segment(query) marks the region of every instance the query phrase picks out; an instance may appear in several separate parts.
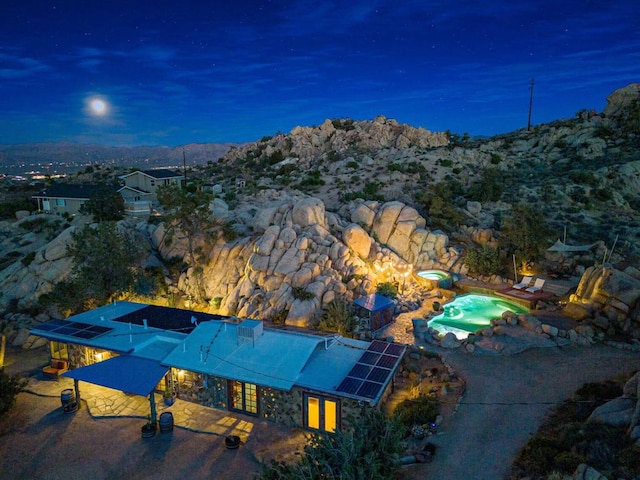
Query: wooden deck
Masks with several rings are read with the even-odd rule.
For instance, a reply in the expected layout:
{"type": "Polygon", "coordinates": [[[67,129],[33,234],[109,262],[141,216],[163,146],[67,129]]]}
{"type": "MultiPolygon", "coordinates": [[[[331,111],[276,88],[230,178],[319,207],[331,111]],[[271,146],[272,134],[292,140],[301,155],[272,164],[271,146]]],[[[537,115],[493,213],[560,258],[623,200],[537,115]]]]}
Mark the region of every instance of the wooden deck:
{"type": "Polygon", "coordinates": [[[540,300],[547,300],[565,295],[573,288],[577,286],[580,279],[578,277],[564,280],[550,279],[545,279],[545,283],[543,289],[537,292],[528,292],[524,290],[515,289],[510,285],[505,284],[499,285],[482,284],[477,282],[464,280],[455,284],[458,288],[469,292],[473,291],[477,292],[479,291],[488,294],[492,294],[506,298],[530,309],[534,309],[540,300]]]}

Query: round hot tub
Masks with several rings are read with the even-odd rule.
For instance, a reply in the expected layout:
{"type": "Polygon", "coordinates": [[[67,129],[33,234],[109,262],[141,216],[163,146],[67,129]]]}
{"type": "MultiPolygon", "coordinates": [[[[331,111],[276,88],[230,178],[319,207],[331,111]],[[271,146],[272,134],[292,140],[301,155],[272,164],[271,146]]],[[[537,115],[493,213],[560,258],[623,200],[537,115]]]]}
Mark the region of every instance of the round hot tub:
{"type": "Polygon", "coordinates": [[[424,270],[416,273],[416,281],[423,286],[428,289],[440,288],[447,289],[451,289],[453,285],[453,280],[450,273],[443,270],[431,269],[433,270],[424,270]]]}

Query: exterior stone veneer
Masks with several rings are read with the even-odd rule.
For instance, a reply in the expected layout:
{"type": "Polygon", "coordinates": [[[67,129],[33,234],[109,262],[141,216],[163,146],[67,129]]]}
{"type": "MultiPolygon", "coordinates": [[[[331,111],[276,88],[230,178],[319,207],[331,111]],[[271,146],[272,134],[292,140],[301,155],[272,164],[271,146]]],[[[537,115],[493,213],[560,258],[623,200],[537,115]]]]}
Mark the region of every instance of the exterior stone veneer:
{"type": "MultiPolygon", "coordinates": [[[[304,394],[307,393],[318,396],[337,400],[340,407],[340,430],[345,431],[350,431],[353,425],[363,414],[368,405],[353,399],[313,391],[293,386],[291,392],[268,387],[258,387],[259,402],[258,417],[264,419],[287,426],[305,428],[304,407],[304,394]]],[[[214,408],[228,410],[228,380],[224,378],[171,368],[167,376],[173,384],[178,398],[214,408]]],[[[68,344],[68,354],[71,368],[79,368],[96,362],[95,353],[102,353],[105,359],[117,355],[113,352],[99,351],[91,348],[73,344],[68,344]]],[[[391,383],[382,395],[380,400],[374,408],[380,408],[392,392],[393,386],[391,383]]]]}

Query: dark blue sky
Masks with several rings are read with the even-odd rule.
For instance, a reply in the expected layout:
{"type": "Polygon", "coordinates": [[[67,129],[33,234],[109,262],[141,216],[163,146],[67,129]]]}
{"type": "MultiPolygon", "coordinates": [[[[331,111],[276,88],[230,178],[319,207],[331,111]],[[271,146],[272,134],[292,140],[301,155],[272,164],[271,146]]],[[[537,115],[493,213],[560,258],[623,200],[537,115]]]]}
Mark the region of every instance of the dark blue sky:
{"type": "Polygon", "coordinates": [[[511,131],[527,126],[530,78],[535,78],[533,124],[574,116],[582,107],[602,111],[608,94],[617,88],[640,81],[640,2],[636,0],[510,0],[456,1],[446,0],[373,0],[227,1],[18,0],[0,2],[0,144],[61,141],[118,145],[178,145],[188,143],[252,141],[277,132],[288,132],[296,125],[318,125],[328,118],[371,119],[379,114],[431,130],[486,135],[511,131]],[[107,107],[100,115],[91,109],[90,101],[100,98],[107,107]]]}

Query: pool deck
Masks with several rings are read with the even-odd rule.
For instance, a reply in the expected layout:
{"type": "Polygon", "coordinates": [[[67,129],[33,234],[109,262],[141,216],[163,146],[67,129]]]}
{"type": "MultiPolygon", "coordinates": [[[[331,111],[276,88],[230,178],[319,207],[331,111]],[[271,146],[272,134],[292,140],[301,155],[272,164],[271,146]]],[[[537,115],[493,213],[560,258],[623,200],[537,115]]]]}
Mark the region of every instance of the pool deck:
{"type": "Polygon", "coordinates": [[[493,294],[513,301],[530,309],[535,309],[539,301],[545,301],[557,297],[563,296],[573,288],[578,285],[579,278],[561,281],[552,279],[545,279],[545,284],[542,290],[535,292],[528,292],[524,290],[515,289],[510,285],[503,284],[499,285],[486,284],[472,281],[464,280],[456,283],[456,287],[468,292],[481,292],[487,294],[493,294]]]}

